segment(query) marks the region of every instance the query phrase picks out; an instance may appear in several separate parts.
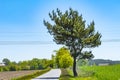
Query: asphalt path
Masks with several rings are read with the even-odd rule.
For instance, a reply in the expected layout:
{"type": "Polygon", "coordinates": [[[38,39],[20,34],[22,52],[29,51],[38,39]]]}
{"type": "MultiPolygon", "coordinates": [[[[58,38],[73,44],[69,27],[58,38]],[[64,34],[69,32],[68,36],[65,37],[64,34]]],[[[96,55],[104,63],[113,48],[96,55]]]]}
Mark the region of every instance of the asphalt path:
{"type": "Polygon", "coordinates": [[[61,74],[61,70],[59,69],[51,69],[50,71],[44,74],[33,79],[31,80],[59,80],[60,74],[61,74]]]}

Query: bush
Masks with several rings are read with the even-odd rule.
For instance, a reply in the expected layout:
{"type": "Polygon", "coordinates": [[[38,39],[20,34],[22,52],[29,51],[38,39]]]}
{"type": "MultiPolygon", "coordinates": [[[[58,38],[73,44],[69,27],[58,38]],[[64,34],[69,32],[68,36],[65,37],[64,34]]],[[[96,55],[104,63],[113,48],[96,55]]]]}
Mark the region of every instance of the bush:
{"type": "Polygon", "coordinates": [[[30,70],[30,66],[21,66],[21,70],[30,70]]]}
{"type": "Polygon", "coordinates": [[[9,71],[9,67],[8,66],[4,66],[6,67],[3,67],[3,71],[9,71]]]}
{"type": "Polygon", "coordinates": [[[4,71],[3,70],[3,67],[0,67],[0,72],[4,71]]]}
{"type": "Polygon", "coordinates": [[[9,68],[10,71],[16,71],[21,70],[21,67],[17,65],[10,65],[9,68]]]}

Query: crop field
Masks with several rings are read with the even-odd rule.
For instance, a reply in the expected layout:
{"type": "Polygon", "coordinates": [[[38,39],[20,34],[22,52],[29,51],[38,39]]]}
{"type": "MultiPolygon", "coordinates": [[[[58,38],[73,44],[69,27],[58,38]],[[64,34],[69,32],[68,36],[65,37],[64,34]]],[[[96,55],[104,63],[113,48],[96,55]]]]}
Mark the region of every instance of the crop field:
{"type": "Polygon", "coordinates": [[[4,72],[0,72],[0,80],[12,80],[10,79],[20,77],[26,75],[31,74],[37,71],[38,70],[30,70],[28,71],[12,71],[4,72]]]}
{"type": "MultiPolygon", "coordinates": [[[[88,66],[80,67],[80,71],[81,70],[85,71],[87,75],[88,74],[89,76],[89,73],[92,73],[91,77],[95,79],[96,80],[120,80],[120,65],[111,65],[107,66],[88,66]]],[[[78,72],[80,73],[81,71],[78,72]]]]}

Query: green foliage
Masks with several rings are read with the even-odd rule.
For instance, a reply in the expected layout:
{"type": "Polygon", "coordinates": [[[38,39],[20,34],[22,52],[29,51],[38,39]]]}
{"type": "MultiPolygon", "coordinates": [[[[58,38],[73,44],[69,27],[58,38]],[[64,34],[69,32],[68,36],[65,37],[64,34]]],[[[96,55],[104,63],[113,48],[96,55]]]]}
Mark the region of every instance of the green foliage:
{"type": "Polygon", "coordinates": [[[49,62],[48,66],[49,64],[49,67],[54,68],[54,64],[53,60],[49,60],[48,64],[49,62]]]}
{"type": "Polygon", "coordinates": [[[10,60],[6,58],[5,57],[2,61],[5,65],[9,65],[10,64],[10,60]]]}
{"type": "Polygon", "coordinates": [[[72,71],[69,69],[61,69],[61,73],[60,80],[98,80],[96,78],[92,77],[83,77],[77,76],[79,77],[73,77],[72,71]]]}
{"type": "Polygon", "coordinates": [[[40,60],[36,58],[33,58],[30,62],[30,68],[31,70],[35,70],[39,69],[39,66],[40,60]]]}
{"type": "Polygon", "coordinates": [[[73,60],[71,56],[69,55],[71,54],[63,54],[65,55],[61,56],[60,61],[60,67],[63,68],[67,68],[73,65],[73,60]]]}
{"type": "Polygon", "coordinates": [[[0,72],[2,72],[3,71],[3,67],[1,65],[0,67],[0,72]]]}
{"type": "Polygon", "coordinates": [[[32,58],[34,59],[26,61],[21,61],[17,63],[15,62],[10,62],[10,60],[8,59],[4,59],[4,62],[8,62],[9,60],[9,64],[5,65],[6,66],[1,66],[0,68],[0,72],[5,71],[13,71],[26,70],[34,70],[45,69],[49,67],[51,67],[52,63],[53,64],[51,60],[45,59],[32,58]]]}
{"type": "Polygon", "coordinates": [[[9,71],[11,69],[9,67],[5,66],[3,67],[3,71],[9,71]]]}
{"type": "Polygon", "coordinates": [[[85,51],[80,54],[82,55],[79,55],[78,60],[81,59],[86,59],[90,60],[90,59],[94,58],[94,56],[91,51],[85,51]]]}
{"type": "Polygon", "coordinates": [[[21,67],[17,65],[10,65],[9,68],[10,71],[16,71],[21,70],[21,67]]]}
{"type": "Polygon", "coordinates": [[[66,68],[70,66],[72,66],[73,60],[73,58],[72,58],[68,49],[64,47],[60,48],[56,53],[56,62],[58,67],[61,68],[66,68]]]}
{"type": "Polygon", "coordinates": [[[51,57],[50,67],[55,68],[56,68],[56,64],[55,55],[52,54],[51,57]]]}
{"type": "Polygon", "coordinates": [[[54,22],[53,24],[49,23],[50,22],[44,20],[44,24],[47,28],[49,33],[52,35],[53,35],[54,41],[58,44],[62,44],[66,46],[70,49],[70,52],[74,60],[73,62],[74,62],[73,68],[74,76],[77,76],[76,67],[76,60],[78,57],[83,58],[88,58],[88,60],[91,56],[92,58],[92,56],[84,54],[84,52],[82,52],[83,48],[93,48],[99,46],[101,44],[100,37],[101,39],[101,34],[99,32],[95,32],[94,25],[95,25],[94,22],[92,22],[87,26],[86,27],[85,20],[83,20],[82,15],[79,15],[79,13],[70,8],[70,9],[65,11],[65,13],[62,13],[58,8],[55,13],[54,9],[50,14],[49,12],[49,15],[50,19],[54,22]]]}
{"type": "Polygon", "coordinates": [[[88,65],[89,61],[86,59],[81,59],[77,61],[77,66],[83,66],[88,65]]]}
{"type": "Polygon", "coordinates": [[[29,61],[20,61],[18,64],[21,68],[23,70],[30,70],[29,61]]]}
{"type": "Polygon", "coordinates": [[[50,60],[51,61],[52,60],[43,59],[33,58],[32,60],[19,62],[18,64],[22,67],[22,70],[35,70],[48,68],[51,64],[50,60]]]}

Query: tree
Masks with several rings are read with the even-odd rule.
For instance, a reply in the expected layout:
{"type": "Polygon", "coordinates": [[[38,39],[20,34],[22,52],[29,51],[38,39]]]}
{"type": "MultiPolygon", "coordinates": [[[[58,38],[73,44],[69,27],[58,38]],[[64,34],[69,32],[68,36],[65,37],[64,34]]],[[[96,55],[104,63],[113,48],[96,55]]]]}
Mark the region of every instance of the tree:
{"type": "Polygon", "coordinates": [[[30,68],[31,70],[35,70],[39,69],[39,66],[41,61],[37,58],[33,58],[30,62],[30,68]]]}
{"type": "Polygon", "coordinates": [[[52,54],[51,56],[52,66],[50,67],[55,68],[56,68],[56,64],[55,55],[52,54]]]}
{"type": "Polygon", "coordinates": [[[6,65],[9,65],[11,63],[9,59],[5,58],[1,61],[6,65]]]}
{"type": "Polygon", "coordinates": [[[59,68],[66,68],[70,66],[72,66],[73,58],[72,58],[68,49],[64,47],[60,48],[57,52],[56,50],[56,63],[59,68]]]}
{"type": "Polygon", "coordinates": [[[73,70],[74,76],[77,76],[76,67],[76,61],[79,57],[80,55],[80,58],[83,58],[83,55],[85,58],[83,51],[84,48],[93,48],[98,46],[101,45],[101,39],[100,41],[101,35],[99,32],[95,32],[94,23],[94,21],[93,21],[88,25],[86,27],[85,20],[83,20],[82,15],[79,15],[79,13],[70,8],[70,9],[65,11],[65,13],[62,13],[57,7],[56,13],[54,10],[50,13],[49,14],[50,19],[54,22],[52,24],[47,21],[44,20],[44,24],[47,28],[49,33],[52,35],[53,35],[54,41],[58,44],[62,44],[68,47],[73,58],[74,59],[73,64],[73,70]]]}
{"type": "Polygon", "coordinates": [[[65,54],[61,56],[60,61],[60,67],[63,68],[67,68],[73,65],[72,62],[73,64],[73,59],[70,54],[65,54]]]}
{"type": "Polygon", "coordinates": [[[21,68],[23,70],[30,70],[29,61],[20,61],[18,64],[21,68]]]}

